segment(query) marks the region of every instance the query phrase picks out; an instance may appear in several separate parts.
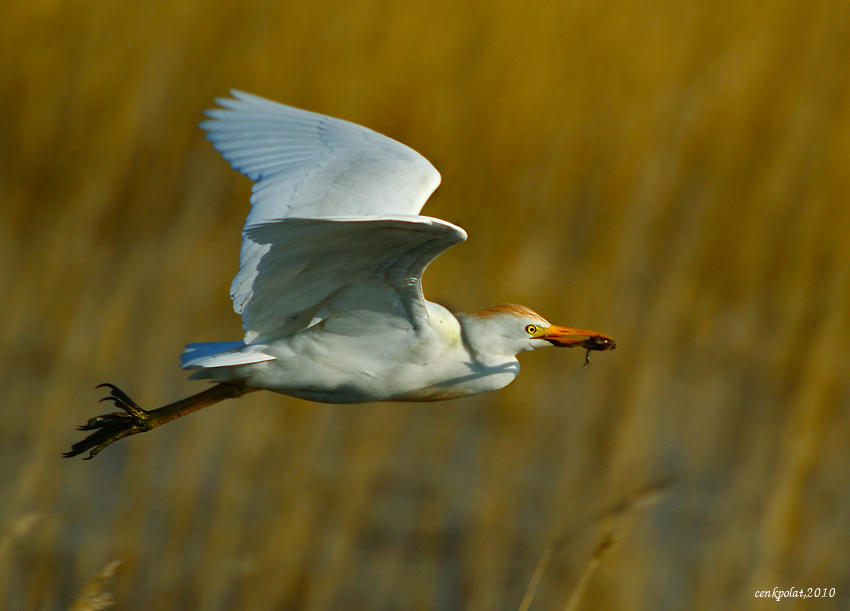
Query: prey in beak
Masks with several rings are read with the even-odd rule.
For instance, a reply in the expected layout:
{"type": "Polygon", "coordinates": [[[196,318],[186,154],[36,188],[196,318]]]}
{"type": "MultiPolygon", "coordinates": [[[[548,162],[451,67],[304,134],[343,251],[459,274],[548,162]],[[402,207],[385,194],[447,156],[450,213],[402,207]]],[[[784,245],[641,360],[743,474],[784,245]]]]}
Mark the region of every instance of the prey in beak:
{"type": "Polygon", "coordinates": [[[604,351],[616,349],[616,343],[612,337],[598,332],[587,330],[564,327],[556,325],[550,325],[539,337],[558,347],[579,347],[587,349],[584,366],[590,367],[591,363],[589,356],[591,351],[604,351]]]}

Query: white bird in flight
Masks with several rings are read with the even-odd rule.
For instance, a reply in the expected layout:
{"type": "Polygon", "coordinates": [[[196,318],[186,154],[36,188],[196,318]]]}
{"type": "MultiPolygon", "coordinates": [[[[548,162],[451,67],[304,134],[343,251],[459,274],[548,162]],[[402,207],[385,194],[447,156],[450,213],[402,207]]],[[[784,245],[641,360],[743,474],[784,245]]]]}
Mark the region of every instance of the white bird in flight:
{"type": "Polygon", "coordinates": [[[74,456],[89,450],[89,459],[120,438],[149,430],[220,401],[263,389],[313,401],[331,403],[445,400],[500,389],[519,374],[518,353],[552,345],[587,349],[586,365],[590,351],[615,349],[614,339],[598,332],[554,325],[529,308],[510,304],[457,315],[423,297],[421,274],[436,257],[468,236],[463,229],[445,221],[418,214],[440,182],[440,174],[424,157],[400,143],[364,127],[233,90],[232,97],[215,100],[222,107],[205,112],[210,119],[201,123],[214,147],[239,171],[255,182],[241,247],[240,268],[230,288],[235,311],[242,316],[245,335],[242,341],[188,344],[180,365],[195,372],[190,377],[218,383],[203,392],[153,411],[143,410],[115,385],[107,398],[122,410],[93,418],[78,429],[93,432],[64,455],[74,456]]]}

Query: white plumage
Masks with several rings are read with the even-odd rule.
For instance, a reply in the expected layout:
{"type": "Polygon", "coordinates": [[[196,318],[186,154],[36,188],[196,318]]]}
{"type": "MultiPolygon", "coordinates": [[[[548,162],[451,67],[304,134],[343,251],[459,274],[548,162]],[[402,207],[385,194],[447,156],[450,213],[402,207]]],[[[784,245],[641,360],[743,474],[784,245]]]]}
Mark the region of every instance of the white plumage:
{"type": "Polygon", "coordinates": [[[211,143],[236,169],[255,181],[241,249],[239,271],[230,287],[235,309],[242,317],[245,334],[242,341],[189,344],[180,363],[196,377],[219,382],[215,388],[151,412],[144,411],[115,386],[109,399],[124,411],[92,419],[82,429],[98,431],[74,446],[69,456],[91,449],[91,457],[114,440],[150,429],[215,402],[264,388],[309,400],[342,403],[389,400],[424,401],[448,399],[502,388],[520,371],[516,353],[550,345],[608,351],[616,346],[611,338],[598,332],[555,326],[525,306],[503,305],[456,316],[441,306],[424,300],[421,276],[433,259],[467,237],[462,228],[418,213],[440,182],[440,173],[423,157],[404,145],[361,126],[288,106],[235,90],[232,98],[217,99],[220,108],[207,111],[210,120],[200,123],[211,143]]]}
{"type": "MultiPolygon", "coordinates": [[[[235,99],[223,98],[216,101],[225,108],[207,111],[212,120],[201,123],[214,147],[238,170],[256,182],[243,235],[240,269],[230,288],[236,312],[242,314],[248,345],[264,338],[288,336],[321,320],[330,312],[346,310],[347,286],[369,284],[379,297],[392,303],[399,299],[411,318],[422,317],[424,300],[417,282],[427,264],[444,250],[467,238],[464,230],[440,220],[416,216],[441,180],[438,172],[426,159],[407,147],[369,129],[336,119],[279,104],[235,90],[235,99]]],[[[203,364],[190,360],[184,364],[189,367],[203,364]]]]}
{"type": "Polygon", "coordinates": [[[494,315],[515,326],[518,343],[501,349],[492,341],[487,355],[474,354],[473,343],[463,341],[462,325],[473,329],[482,316],[461,317],[461,324],[447,310],[424,300],[420,280],[425,269],[441,252],[466,239],[465,231],[445,221],[417,215],[440,181],[440,174],[426,159],[408,147],[364,127],[284,105],[235,90],[232,97],[216,100],[222,108],[206,111],[211,119],[201,124],[211,142],[236,169],[255,181],[248,218],[243,233],[240,269],[230,288],[235,310],[242,315],[245,332],[243,344],[189,345],[181,366],[197,370],[193,376],[223,382],[243,380],[251,387],[263,387],[319,401],[420,400],[426,397],[460,396],[501,387],[518,374],[517,351],[549,344],[524,332],[529,321],[546,328],[551,325],[533,311],[508,310],[494,315]]]}

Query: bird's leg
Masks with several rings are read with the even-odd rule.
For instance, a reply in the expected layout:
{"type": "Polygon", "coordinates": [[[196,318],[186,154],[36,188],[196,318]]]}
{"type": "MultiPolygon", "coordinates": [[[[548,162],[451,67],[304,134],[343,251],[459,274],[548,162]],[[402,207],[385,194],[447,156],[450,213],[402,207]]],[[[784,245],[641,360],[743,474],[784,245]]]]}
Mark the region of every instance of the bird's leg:
{"type": "Polygon", "coordinates": [[[78,427],[79,431],[95,431],[84,439],[72,445],[72,449],[62,455],[66,457],[72,457],[90,450],[86,460],[91,459],[107,446],[127,436],[148,431],[179,418],[226,399],[237,398],[250,391],[243,383],[220,383],[202,392],[157,409],[149,411],[143,409],[121,390],[112,384],[102,384],[97,387],[107,387],[111,389],[111,394],[100,401],[111,401],[122,410],[89,419],[87,423],[78,427]]]}

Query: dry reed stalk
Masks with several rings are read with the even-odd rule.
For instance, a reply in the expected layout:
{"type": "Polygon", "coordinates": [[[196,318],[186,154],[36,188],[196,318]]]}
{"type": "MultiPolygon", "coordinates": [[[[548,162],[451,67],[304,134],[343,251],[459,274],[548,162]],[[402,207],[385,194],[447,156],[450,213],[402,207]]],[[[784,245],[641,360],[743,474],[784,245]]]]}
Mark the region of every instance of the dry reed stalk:
{"type": "Polygon", "coordinates": [[[10,553],[14,543],[18,540],[26,536],[36,525],[44,519],[43,514],[34,513],[30,513],[12,522],[11,526],[0,538],[0,601],[4,600],[8,589],[7,585],[9,582],[10,571],[7,567],[7,558],[10,553]]]}
{"type": "Polygon", "coordinates": [[[99,611],[109,608],[115,604],[115,598],[113,594],[105,589],[108,581],[112,579],[123,560],[118,559],[111,562],[105,566],[99,574],[86,585],[71,607],[69,611],[99,611]]]}
{"type": "MultiPolygon", "coordinates": [[[[565,535],[547,545],[540,557],[518,611],[528,611],[537,589],[554,550],[572,538],[578,531],[604,519],[615,518],[631,512],[657,505],[663,501],[672,484],[672,480],[664,480],[634,492],[608,507],[589,519],[581,522],[565,535]]],[[[582,573],[574,591],[567,603],[566,611],[574,611],[587,584],[600,563],[603,555],[614,542],[614,532],[612,529],[599,544],[585,569],[582,573]]]]}
{"type": "Polygon", "coordinates": [[[31,531],[33,527],[44,519],[43,514],[34,513],[30,513],[14,521],[10,529],[0,537],[0,560],[3,560],[10,550],[13,543],[17,540],[25,536],[31,531]]]}
{"type": "Polygon", "coordinates": [[[610,531],[598,545],[594,553],[581,575],[577,584],[563,611],[576,611],[582,595],[590,580],[600,564],[605,552],[615,543],[614,531],[610,531]]]}
{"type": "Polygon", "coordinates": [[[551,556],[552,552],[554,548],[554,544],[550,543],[544,550],[532,576],[530,583],[519,607],[519,611],[528,611],[540,581],[551,556]]]}

